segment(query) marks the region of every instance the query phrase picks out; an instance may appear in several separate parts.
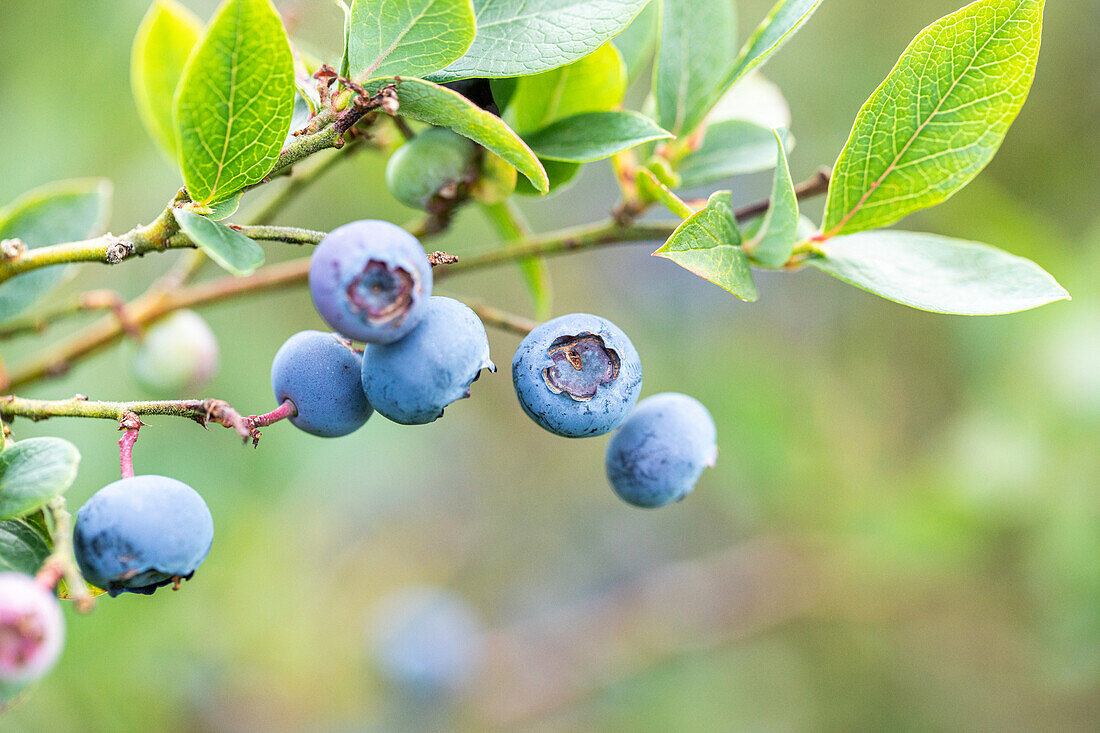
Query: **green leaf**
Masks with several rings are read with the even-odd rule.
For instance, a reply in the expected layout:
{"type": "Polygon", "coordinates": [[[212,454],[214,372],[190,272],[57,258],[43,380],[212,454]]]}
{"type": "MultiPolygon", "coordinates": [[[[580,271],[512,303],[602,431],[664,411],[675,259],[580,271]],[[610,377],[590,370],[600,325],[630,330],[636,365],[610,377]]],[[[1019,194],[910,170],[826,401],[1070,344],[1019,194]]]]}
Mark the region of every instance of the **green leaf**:
{"type": "MultiPolygon", "coordinates": [[[[543,73],[516,79],[499,79],[493,81],[494,97],[504,104],[504,118],[519,132],[536,134],[539,128],[576,114],[609,110],[620,106],[626,85],[625,69],[621,55],[611,44],[605,44],[593,53],[568,65],[543,73]]],[[[550,189],[555,191],[569,183],[580,170],[580,164],[544,157],[539,160],[547,175],[550,189]]],[[[537,190],[525,181],[521,181],[517,187],[517,192],[524,195],[540,195],[545,192],[537,190]]]]}
{"type": "Polygon", "coordinates": [[[559,67],[586,56],[623,31],[645,7],[649,0],[473,0],[477,29],[475,40],[463,57],[428,78],[434,81],[448,81],[471,77],[492,78],[529,75],[559,67]]]}
{"type": "Polygon", "coordinates": [[[660,26],[660,45],[657,55],[654,84],[658,124],[678,136],[693,131],[703,120],[726,86],[728,71],[736,52],[736,15],[733,0],[662,0],[660,26]]]}
{"type": "MultiPolygon", "coordinates": [[[[66,580],[63,576],[59,581],[56,590],[58,598],[62,600],[72,600],[66,580]]],[[[103,595],[106,591],[91,584],[86,581],[84,583],[87,593],[94,598],[103,595]]]]}
{"type": "Polygon", "coordinates": [[[180,165],[191,200],[204,204],[218,201],[262,180],[273,168],[290,127],[295,95],[293,59],[283,25],[269,0],[224,0],[184,68],[175,101],[175,119],[180,142],[180,165]]]}
{"type": "Polygon", "coordinates": [[[458,93],[428,81],[412,78],[390,78],[371,81],[366,88],[372,94],[389,85],[396,86],[402,116],[437,126],[446,127],[480,144],[516,168],[542,193],[549,191],[549,181],[541,163],[522,139],[497,116],[483,110],[458,93]]]}
{"type": "Polygon", "coordinates": [[[239,192],[203,208],[208,210],[202,214],[213,221],[221,221],[233,215],[237,210],[243,194],[239,192]]]}
{"type": "Polygon", "coordinates": [[[507,78],[490,79],[490,85],[493,98],[499,109],[503,114],[509,106],[518,86],[519,78],[515,77],[507,78]]]}
{"type": "Polygon", "coordinates": [[[542,158],[560,161],[582,163],[606,158],[645,142],[673,137],[672,135],[641,114],[631,111],[586,112],[560,120],[537,132],[527,136],[526,140],[534,152],[542,158]]]}
{"type": "Polygon", "coordinates": [[[18,518],[44,506],[51,499],[65,492],[76,478],[80,455],[75,446],[63,439],[48,437],[23,439],[0,453],[0,520],[18,518]]]}
{"type": "Polygon", "coordinates": [[[46,516],[48,509],[44,506],[42,509],[23,516],[18,521],[23,522],[35,530],[52,552],[53,542],[50,527],[51,522],[47,520],[46,516]]]}
{"type": "Polygon", "coordinates": [[[40,534],[30,525],[18,520],[0,521],[0,572],[16,572],[32,575],[36,574],[50,554],[50,549],[40,534]]]}
{"type": "MultiPolygon", "coordinates": [[[[680,188],[696,188],[734,176],[771,169],[776,164],[774,130],[746,120],[734,119],[721,121],[708,125],[702,145],[677,163],[676,171],[682,180],[680,188]]],[[[784,132],[785,145],[788,152],[794,147],[794,137],[784,132]]]]}
{"type": "Polygon", "coordinates": [[[658,0],[653,0],[646,7],[622,33],[613,39],[613,43],[620,53],[625,63],[628,83],[636,79],[652,59],[657,40],[659,4],[658,0]]]}
{"type": "Polygon", "coordinates": [[[992,158],[1024,102],[1032,80],[1039,49],[1043,0],[980,0],[930,25],[913,40],[888,76],[859,111],[847,143],[835,166],[827,200],[823,230],[829,237],[892,224],[911,212],[940,203],[969,182],[992,158]]]}
{"type": "Polygon", "coordinates": [[[661,50],[658,54],[655,88],[659,122],[680,135],[690,132],[696,128],[730,89],[752,71],[759,67],[795,33],[820,5],[821,0],[780,0],[757,28],[733,61],[734,12],[728,0],[707,4],[705,14],[690,0],[664,0],[664,16],[671,19],[671,28],[662,20],[661,50]],[[731,27],[728,37],[722,37],[720,29],[731,27]]]}
{"type": "Polygon", "coordinates": [[[220,266],[234,275],[242,276],[250,274],[263,264],[265,257],[262,247],[251,239],[230,228],[192,211],[176,208],[173,213],[182,231],[190,238],[220,266]]]}
{"type": "Polygon", "coordinates": [[[352,76],[358,79],[400,75],[421,76],[441,69],[462,56],[473,42],[475,34],[474,10],[470,0],[355,0],[351,7],[351,21],[348,45],[349,68],[352,76]]]}
{"type": "MultiPolygon", "coordinates": [[[[0,240],[20,238],[30,249],[83,239],[99,235],[107,225],[112,188],[110,182],[104,179],[78,179],[53,183],[31,190],[0,210],[0,240]]],[[[24,273],[0,285],[0,322],[13,318],[76,270],[72,265],[58,265],[24,273]]]]}
{"type": "Polygon", "coordinates": [[[734,215],[731,193],[727,190],[713,193],[704,208],[684,221],[674,232],[667,242],[652,254],[670,259],[686,269],[722,287],[744,301],[755,301],[758,297],[748,261],[740,246],[740,235],[734,215]]]}
{"type": "Polygon", "coordinates": [[[538,130],[556,121],[579,113],[612,110],[621,105],[626,85],[626,71],[621,55],[611,44],[605,44],[591,54],[566,66],[538,74],[517,79],[504,116],[505,120],[521,135],[538,130]]]}
{"type": "Polygon", "coordinates": [[[772,54],[787,42],[790,38],[814,12],[823,0],[779,0],[767,16],[755,30],[741,50],[725,82],[724,89],[728,89],[748,73],[764,64],[772,54]]]}
{"type": "MultiPolygon", "coordinates": [[[[795,230],[795,243],[803,242],[812,238],[819,233],[819,228],[817,224],[804,215],[800,215],[795,230]]],[[[746,243],[756,239],[763,228],[764,221],[764,217],[759,217],[749,221],[742,226],[742,238],[746,243]]]]}
{"type": "Polygon", "coordinates": [[[174,162],[178,159],[178,143],[173,117],[173,99],[183,68],[202,31],[201,21],[189,10],[173,0],[155,0],[140,25],[133,44],[131,59],[131,85],[139,114],[151,137],[174,162]]]}
{"type": "Polygon", "coordinates": [[[1033,262],[984,244],[930,234],[888,230],[839,236],[818,246],[823,257],[808,259],[808,264],[852,285],[905,305],[932,312],[966,315],[991,315],[1015,312],[1069,298],[1068,294],[1052,277],[1033,262]]]}
{"type": "Polygon", "coordinates": [[[745,244],[744,248],[754,262],[766,267],[782,267],[790,258],[797,240],[800,219],[797,196],[791,176],[782,138],[779,132],[774,131],[774,143],[778,153],[772,192],[769,207],[753,239],[745,244]]]}
{"type": "Polygon", "coordinates": [[[350,6],[342,0],[335,0],[336,4],[341,8],[344,14],[344,20],[342,38],[343,36],[343,48],[340,57],[339,70],[339,74],[346,78],[350,78],[350,63],[349,56],[350,52],[352,15],[350,6]]]}
{"type": "MultiPolygon", "coordinates": [[[[795,232],[796,243],[808,240],[816,236],[819,232],[819,228],[817,224],[809,218],[800,214],[797,224],[795,232]]],[[[763,216],[749,221],[742,228],[742,238],[746,241],[754,239],[760,234],[764,220],[763,216]]]]}

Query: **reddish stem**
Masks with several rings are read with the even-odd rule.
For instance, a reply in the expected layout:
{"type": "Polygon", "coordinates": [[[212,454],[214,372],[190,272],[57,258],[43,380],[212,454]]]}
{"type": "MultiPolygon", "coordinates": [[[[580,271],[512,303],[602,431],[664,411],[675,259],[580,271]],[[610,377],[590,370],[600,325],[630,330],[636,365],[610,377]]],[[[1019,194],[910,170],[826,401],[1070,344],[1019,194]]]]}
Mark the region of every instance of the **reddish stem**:
{"type": "Polygon", "coordinates": [[[132,429],[125,429],[122,437],[119,441],[120,453],[120,461],[121,475],[123,479],[131,478],[135,475],[132,454],[134,445],[138,439],[139,429],[136,428],[132,429]]]}
{"type": "Polygon", "coordinates": [[[257,415],[249,416],[247,422],[254,447],[258,446],[258,442],[261,434],[259,428],[268,426],[284,419],[290,418],[297,415],[297,408],[291,400],[286,399],[279,407],[272,411],[263,415],[255,416],[257,415]]]}
{"type": "Polygon", "coordinates": [[[278,408],[266,414],[257,416],[253,415],[248,418],[251,425],[257,428],[262,427],[266,427],[281,420],[296,416],[297,410],[293,402],[288,399],[283,402],[278,408]]]}

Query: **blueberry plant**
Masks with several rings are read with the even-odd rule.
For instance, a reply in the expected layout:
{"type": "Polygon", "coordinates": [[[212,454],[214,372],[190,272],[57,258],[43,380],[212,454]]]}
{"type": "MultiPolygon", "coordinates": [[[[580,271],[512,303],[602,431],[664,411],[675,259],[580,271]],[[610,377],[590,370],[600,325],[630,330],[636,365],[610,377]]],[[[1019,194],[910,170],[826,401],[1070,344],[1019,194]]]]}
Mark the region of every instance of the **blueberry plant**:
{"type": "MultiPolygon", "coordinates": [[[[518,404],[536,423],[555,435],[578,438],[612,433],[605,466],[613,492],[634,506],[659,507],[685,498],[717,455],[715,424],[704,405],[681,393],[641,397],[643,359],[625,332],[603,317],[580,312],[552,319],[544,258],[622,243],[662,242],[654,252],[747,301],[757,300],[753,269],[794,272],[810,268],[907,306],[948,314],[987,315],[1024,310],[1069,297],[1038,265],[988,245],[886,227],[957,192],[990,161],[1027,96],[1038,58],[1043,0],[978,0],[921,30],[857,115],[835,165],[796,185],[786,161],[794,143],[788,120],[760,124],[782,101],[758,71],[810,18],[821,0],[782,0],[739,42],[733,0],[356,0],[343,7],[343,48],[322,59],[290,40],[271,0],[225,0],[205,26],[175,0],[157,0],[141,24],[132,50],[132,81],[138,110],[153,139],[180,170],[183,185],[151,222],[117,235],[103,232],[110,187],[101,180],[68,181],[36,189],[0,211],[0,339],[39,331],[82,311],[107,311],[101,319],[22,364],[0,365],[0,392],[10,392],[63,372],[82,358],[128,337],[138,343],[134,368],[146,387],[173,399],[121,402],[0,396],[0,694],[8,701],[49,669],[60,653],[63,631],[58,598],[86,612],[100,593],[150,593],[191,578],[210,552],[214,521],[198,491],[168,476],[134,475],[132,451],[145,416],[168,415],[224,425],[255,444],[262,429],[283,419],[312,436],[343,437],[377,414],[407,426],[437,421],[492,364],[484,323],[525,335],[511,365],[518,404]],[[227,299],[307,284],[319,315],[334,331],[293,334],[273,355],[273,410],[247,417],[218,399],[176,399],[201,385],[217,365],[217,343],[195,309],[227,299]],[[385,177],[394,198],[422,213],[407,229],[383,221],[353,221],[329,233],[271,224],[285,203],[359,148],[389,156],[385,177]],[[14,440],[19,422],[66,416],[115,420],[120,430],[121,479],[99,490],[72,519],[62,495],[75,478],[80,455],[72,444],[52,436],[14,440]],[[530,232],[515,201],[564,189],[584,165],[607,160],[613,167],[622,198],[605,221],[544,233],[530,232]],[[431,294],[438,279],[511,263],[518,265],[542,322],[431,294]],[[183,253],[140,297],[126,303],[111,292],[58,293],[80,262],[121,267],[143,255],[166,257],[176,249],[183,253]],[[466,209],[481,209],[503,240],[498,249],[460,258],[422,246],[466,209]],[[737,207],[729,190],[707,188],[734,175],[774,169],[770,200],[737,207]],[[316,244],[312,256],[264,267],[265,248],[316,244]],[[650,68],[649,95],[637,111],[624,108],[625,89],[641,87],[650,68]],[[820,224],[799,215],[800,200],[826,195],[820,224]],[[276,192],[239,214],[241,201],[268,187],[276,192]],[[201,278],[210,260],[229,274],[201,278]]],[[[446,671],[399,670],[447,685],[450,671],[471,664],[458,650],[446,671]]]]}

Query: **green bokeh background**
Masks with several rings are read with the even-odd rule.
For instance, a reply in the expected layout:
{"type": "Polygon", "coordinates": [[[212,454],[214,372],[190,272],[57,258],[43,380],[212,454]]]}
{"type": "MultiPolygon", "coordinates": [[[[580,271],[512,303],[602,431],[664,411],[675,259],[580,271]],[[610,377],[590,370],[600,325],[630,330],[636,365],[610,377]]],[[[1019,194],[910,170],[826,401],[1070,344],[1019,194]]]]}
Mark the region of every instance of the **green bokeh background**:
{"type": "MultiPolygon", "coordinates": [[[[69,637],[61,663],[27,701],[0,720],[3,731],[514,730],[718,731],[991,730],[1094,731],[1100,726],[1100,190],[1099,5],[1091,0],[1050,2],[1034,91],[996,159],[974,183],[942,206],[907,219],[905,227],[982,240],[1039,261],[1071,291],[1075,300],[1008,317],[968,319],[913,312],[811,272],[759,276],[761,300],[748,306],[636,246],[554,260],[555,312],[598,311],[631,333],[645,364],[645,394],[683,390],[708,404],[719,426],[720,461],[684,503],[652,513],[631,509],[613,497],[602,475],[604,439],[556,440],[533,425],[515,405],[507,369],[517,338],[492,332],[492,352],[501,369],[431,427],[405,428],[377,418],[348,439],[321,441],[279,424],[265,431],[259,450],[243,449],[225,430],[151,418],[136,451],[137,471],[170,474],[198,488],[215,514],[216,535],[211,558],[181,592],[105,600],[86,618],[66,610],[69,637]],[[412,583],[440,584],[467,598],[494,631],[495,649],[480,683],[447,706],[418,718],[376,672],[365,649],[371,605],[386,593],[412,583]]],[[[114,232],[152,218],[180,183],[142,131],[129,91],[129,45],[146,0],[10,2],[0,4],[0,202],[50,180],[101,174],[115,181],[114,232]]],[[[830,0],[766,69],[790,99],[798,145],[791,162],[796,178],[836,159],[856,111],[919,28],[962,5],[961,0],[830,0]]],[[[321,327],[304,289],[222,304],[204,312],[221,338],[222,370],[207,392],[255,413],[269,408],[268,363],[283,339],[300,329],[321,327]]],[[[381,158],[362,153],[286,210],[281,222],[325,230],[355,218],[409,219],[384,189],[381,158]]],[[[108,423],[15,423],[17,438],[54,433],[76,442],[85,458],[69,499],[75,507],[117,475],[116,434],[108,423]]],[[[123,347],[84,362],[63,378],[26,389],[25,396],[124,399],[139,395],[123,347]]],[[[594,164],[572,190],[523,207],[542,229],[602,216],[616,196],[608,167],[594,164]]],[[[516,270],[446,280],[439,290],[528,313],[530,306],[516,270]]],[[[321,49],[336,49],[341,13],[331,2],[279,2],[295,34],[321,49]]],[[[88,265],[68,289],[108,287],[136,295],[178,255],[160,255],[111,270],[88,265]]],[[[494,248],[497,239],[473,209],[435,246],[462,255],[494,248]]],[[[4,346],[10,364],[72,330],[74,323],[4,346]]],[[[745,203],[767,194],[769,175],[735,180],[734,198],[745,203]]],[[[751,28],[771,2],[743,0],[742,26],[751,28]]],[[[268,260],[301,255],[271,247],[268,260]]],[[[188,0],[205,17],[214,2],[188,0]]]]}

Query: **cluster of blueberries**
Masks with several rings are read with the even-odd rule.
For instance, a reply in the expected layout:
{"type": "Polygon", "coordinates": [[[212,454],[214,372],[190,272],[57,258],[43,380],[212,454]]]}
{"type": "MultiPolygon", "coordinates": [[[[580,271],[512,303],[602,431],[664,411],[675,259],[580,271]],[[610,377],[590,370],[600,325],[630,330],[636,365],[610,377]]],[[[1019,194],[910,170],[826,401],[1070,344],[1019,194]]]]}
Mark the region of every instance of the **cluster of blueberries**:
{"type": "MultiPolygon", "coordinates": [[[[320,244],[312,257],[309,282],[314,305],[325,322],[337,332],[303,331],[287,339],[274,357],[271,373],[273,393],[296,427],[315,436],[340,437],[359,429],[375,412],[406,426],[430,423],[442,416],[446,407],[467,396],[484,368],[494,372],[485,327],[472,309],[452,298],[432,295],[432,266],[420,242],[405,230],[382,220],[356,221],[332,231],[320,244]]],[[[716,428],[708,411],[697,400],[678,393],[657,394],[638,403],[642,382],[641,358],[625,333],[611,322],[591,314],[570,314],[542,323],[523,339],[512,361],[513,382],[519,403],[529,417],[552,434],[575,438],[597,436],[618,429],[607,447],[606,470],[611,487],[624,500],[639,507],[656,508],[682,499],[716,458],[716,428]]],[[[74,535],[75,553],[87,580],[111,593],[153,593],[158,587],[190,578],[209,552],[213,534],[212,518],[202,498],[187,485],[165,476],[145,475],[121,479],[99,490],[78,512],[74,535]]]]}
{"type": "MultiPolygon", "coordinates": [[[[328,437],[348,434],[365,423],[373,411],[401,424],[426,424],[440,418],[448,405],[466,396],[484,368],[495,372],[484,326],[472,310],[454,299],[432,295],[432,268],[419,241],[403,229],[384,221],[357,221],[334,230],[319,245],[311,261],[310,288],[317,312],[338,333],[302,332],[290,338],[277,353],[271,372],[276,399],[293,403],[297,412],[290,422],[309,433],[328,437]],[[367,343],[360,354],[347,339],[367,343]]],[[[643,381],[639,354],[625,333],[611,322],[592,314],[569,314],[541,324],[524,338],[512,360],[513,383],[520,406],[538,425],[555,434],[574,438],[598,436],[620,428],[609,444],[606,469],[612,487],[626,502],[643,507],[658,507],[678,500],[690,492],[704,469],[716,460],[716,430],[709,412],[695,399],[676,393],[658,394],[637,404],[643,381]]]]}

